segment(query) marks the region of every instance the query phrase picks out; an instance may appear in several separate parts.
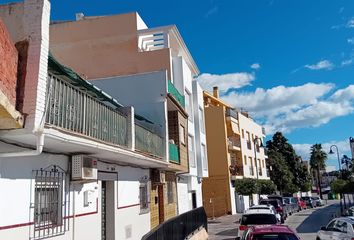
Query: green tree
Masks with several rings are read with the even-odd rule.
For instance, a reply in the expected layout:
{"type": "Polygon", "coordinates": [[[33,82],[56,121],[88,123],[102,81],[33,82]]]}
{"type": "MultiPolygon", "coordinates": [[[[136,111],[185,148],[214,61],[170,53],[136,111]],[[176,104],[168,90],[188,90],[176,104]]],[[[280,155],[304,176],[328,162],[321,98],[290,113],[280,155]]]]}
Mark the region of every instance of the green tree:
{"type": "Polygon", "coordinates": [[[267,195],[275,193],[276,189],[276,185],[270,180],[261,179],[257,181],[257,186],[258,194],[267,195]]]}
{"type": "Polygon", "coordinates": [[[267,144],[269,163],[271,164],[273,173],[271,173],[271,178],[277,186],[279,191],[283,192],[292,193],[300,190],[303,191],[308,191],[311,186],[311,178],[307,170],[302,163],[302,159],[296,153],[293,147],[283,135],[281,132],[277,132],[273,135],[272,140],[267,142],[267,144]]]}
{"type": "Polygon", "coordinates": [[[281,153],[278,152],[273,150],[269,150],[268,153],[268,163],[271,169],[270,174],[270,178],[274,183],[277,187],[281,194],[286,192],[291,193],[295,192],[297,191],[296,187],[293,183],[293,174],[290,172],[288,167],[281,153]]]}
{"type": "Polygon", "coordinates": [[[327,160],[327,155],[325,151],[323,151],[321,144],[315,144],[311,147],[310,164],[311,168],[316,171],[317,181],[318,187],[320,194],[321,199],[322,197],[322,192],[320,178],[321,180],[320,170],[325,169],[326,163],[325,165],[326,158],[327,160]]]}
{"type": "Polygon", "coordinates": [[[249,196],[253,194],[257,193],[257,186],[256,179],[246,178],[242,178],[244,179],[236,179],[235,182],[235,190],[238,194],[243,195],[249,196]]]}

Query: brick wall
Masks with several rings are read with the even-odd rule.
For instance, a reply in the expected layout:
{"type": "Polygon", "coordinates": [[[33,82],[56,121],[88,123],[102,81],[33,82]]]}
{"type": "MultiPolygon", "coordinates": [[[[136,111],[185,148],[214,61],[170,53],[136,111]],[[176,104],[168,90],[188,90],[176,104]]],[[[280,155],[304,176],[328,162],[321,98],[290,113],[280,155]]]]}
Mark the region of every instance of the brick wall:
{"type": "Polygon", "coordinates": [[[180,170],[178,171],[188,172],[189,168],[188,153],[187,144],[188,136],[187,138],[188,130],[188,126],[187,124],[188,120],[178,111],[169,111],[168,114],[169,139],[173,139],[176,145],[178,146],[179,150],[180,164],[175,164],[171,162],[173,164],[172,168],[175,169],[180,170]],[[183,126],[185,130],[184,141],[185,144],[183,144],[180,138],[180,126],[183,126]]]}
{"type": "Polygon", "coordinates": [[[0,19],[0,55],[1,59],[0,64],[0,91],[2,91],[12,105],[15,106],[16,102],[16,89],[17,75],[18,57],[18,53],[11,39],[7,29],[1,18],[0,19]]]}

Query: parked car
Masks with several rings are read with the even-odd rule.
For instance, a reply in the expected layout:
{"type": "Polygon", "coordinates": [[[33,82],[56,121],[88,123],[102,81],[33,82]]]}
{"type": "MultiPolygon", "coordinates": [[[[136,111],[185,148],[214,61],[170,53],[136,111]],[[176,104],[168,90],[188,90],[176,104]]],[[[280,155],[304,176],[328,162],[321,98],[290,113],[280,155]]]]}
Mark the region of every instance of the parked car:
{"type": "Polygon", "coordinates": [[[316,207],[316,205],[312,199],[311,197],[307,196],[303,197],[300,198],[305,202],[308,207],[312,208],[316,207]]]}
{"type": "Polygon", "coordinates": [[[297,197],[295,197],[295,199],[298,205],[298,207],[300,211],[306,209],[307,209],[307,205],[306,204],[301,198],[297,197]]]}
{"type": "Polygon", "coordinates": [[[278,220],[275,214],[270,211],[271,210],[257,209],[252,209],[254,210],[249,210],[244,213],[240,219],[240,224],[236,239],[240,239],[243,235],[243,232],[249,228],[250,226],[257,225],[274,225],[279,224],[278,220]]]}
{"type": "Polygon", "coordinates": [[[341,218],[336,218],[330,221],[327,226],[323,226],[320,231],[318,231],[317,235],[316,240],[352,240],[354,237],[354,217],[339,217],[341,218]]]}
{"type": "Polygon", "coordinates": [[[278,239],[285,240],[300,240],[300,237],[292,230],[287,226],[283,225],[269,225],[267,226],[252,226],[245,231],[242,236],[241,240],[280,240],[278,239]]]}
{"type": "Polygon", "coordinates": [[[285,197],[283,198],[286,204],[289,205],[290,210],[291,214],[299,211],[297,202],[296,202],[295,198],[291,197],[285,197]]]}
{"type": "Polygon", "coordinates": [[[277,195],[270,195],[269,194],[268,199],[277,199],[282,203],[282,207],[284,211],[286,214],[286,216],[288,216],[292,214],[291,207],[286,203],[286,199],[284,197],[277,195]]]}
{"type": "Polygon", "coordinates": [[[278,199],[261,199],[259,203],[263,205],[272,205],[276,209],[277,213],[279,213],[281,217],[281,223],[284,223],[288,215],[286,210],[284,205],[283,207],[282,201],[281,203],[278,199]]]}
{"type": "Polygon", "coordinates": [[[323,206],[324,204],[321,198],[319,197],[312,197],[312,199],[316,205],[316,207],[319,206],[323,206]]]}
{"type": "Polygon", "coordinates": [[[269,205],[257,205],[251,206],[248,210],[258,209],[269,210],[276,215],[277,218],[280,223],[281,221],[281,215],[278,213],[273,205],[267,204],[269,205]]]}

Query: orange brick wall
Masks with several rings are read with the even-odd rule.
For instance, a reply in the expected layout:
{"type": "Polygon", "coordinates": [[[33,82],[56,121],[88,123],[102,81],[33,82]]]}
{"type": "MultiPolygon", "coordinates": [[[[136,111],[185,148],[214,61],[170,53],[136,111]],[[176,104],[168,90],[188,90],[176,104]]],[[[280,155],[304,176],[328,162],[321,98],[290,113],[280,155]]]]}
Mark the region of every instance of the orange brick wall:
{"type": "Polygon", "coordinates": [[[16,93],[17,75],[18,57],[18,53],[11,39],[6,27],[1,18],[0,19],[0,59],[1,57],[0,64],[0,89],[6,96],[10,102],[14,105],[16,104],[16,93]]]}

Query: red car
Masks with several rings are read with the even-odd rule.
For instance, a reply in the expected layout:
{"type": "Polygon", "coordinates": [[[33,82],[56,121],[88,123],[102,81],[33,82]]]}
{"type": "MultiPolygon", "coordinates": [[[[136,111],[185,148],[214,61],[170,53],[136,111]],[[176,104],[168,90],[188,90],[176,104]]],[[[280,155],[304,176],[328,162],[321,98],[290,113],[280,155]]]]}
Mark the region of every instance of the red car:
{"type": "Polygon", "coordinates": [[[242,240],[301,240],[299,236],[292,230],[287,226],[283,225],[259,225],[257,226],[252,226],[247,229],[244,233],[241,239],[242,240]]]}
{"type": "Polygon", "coordinates": [[[302,200],[300,200],[302,199],[298,197],[294,197],[298,205],[300,211],[304,209],[307,209],[307,207],[306,203],[302,200]]]}

